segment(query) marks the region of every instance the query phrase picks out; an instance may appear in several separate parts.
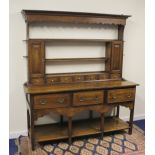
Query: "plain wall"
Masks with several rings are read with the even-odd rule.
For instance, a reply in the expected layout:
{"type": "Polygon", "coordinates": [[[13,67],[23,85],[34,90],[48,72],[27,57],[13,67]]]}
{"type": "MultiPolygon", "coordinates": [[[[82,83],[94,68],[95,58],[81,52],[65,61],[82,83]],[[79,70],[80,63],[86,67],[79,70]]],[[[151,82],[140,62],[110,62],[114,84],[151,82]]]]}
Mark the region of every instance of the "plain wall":
{"type": "MultiPolygon", "coordinates": [[[[144,0],[116,0],[118,1],[111,0],[105,1],[107,0],[77,0],[79,1],[71,0],[46,0],[42,1],[40,0],[36,1],[24,0],[11,0],[10,3],[10,138],[16,137],[20,134],[24,134],[27,130],[26,109],[26,102],[23,89],[23,84],[27,79],[27,72],[26,61],[23,57],[26,53],[26,45],[23,41],[26,37],[26,26],[23,18],[20,12],[23,9],[46,10],[71,11],[92,12],[99,13],[122,14],[132,15],[132,17],[127,20],[127,24],[125,28],[124,41],[125,39],[124,49],[123,72],[123,76],[124,78],[137,83],[141,85],[137,87],[136,101],[135,104],[135,119],[139,119],[144,118],[145,114],[145,99],[144,62],[144,0]]],[[[96,32],[93,28],[91,29],[87,29],[84,38],[101,38],[107,35],[106,31],[101,33],[101,29],[100,26],[96,32]]],[[[128,116],[128,109],[124,108],[121,108],[121,117],[127,120],[128,116]]],[[[51,34],[55,37],[65,37],[70,34],[70,30],[64,31],[62,29],[61,34],[55,35],[51,34]]],[[[74,32],[78,35],[73,37],[83,37],[78,28],[74,28],[74,32]]],[[[51,121],[51,117],[40,118],[40,124],[44,121],[49,122],[51,121]]],[[[54,117],[52,121],[57,121],[57,117],[54,117]]],[[[111,37],[115,37],[115,33],[111,37]]],[[[39,32],[39,28],[38,30],[35,32],[39,32]]],[[[63,29],[63,27],[60,28],[63,29]]]]}

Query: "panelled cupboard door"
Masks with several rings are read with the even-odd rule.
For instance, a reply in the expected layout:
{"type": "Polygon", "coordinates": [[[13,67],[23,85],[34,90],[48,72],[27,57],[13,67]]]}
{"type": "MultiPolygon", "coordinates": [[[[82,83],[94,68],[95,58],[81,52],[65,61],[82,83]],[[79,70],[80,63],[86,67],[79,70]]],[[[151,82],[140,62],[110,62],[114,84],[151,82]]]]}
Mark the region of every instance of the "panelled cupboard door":
{"type": "Polygon", "coordinates": [[[45,56],[44,43],[43,41],[37,41],[39,40],[31,41],[33,40],[29,41],[28,42],[28,47],[29,59],[28,57],[29,61],[28,65],[29,71],[29,79],[30,83],[37,84],[43,84],[44,82],[44,77],[45,69],[44,60],[45,56]]]}
{"type": "Polygon", "coordinates": [[[111,59],[111,72],[114,73],[121,73],[122,71],[122,66],[123,52],[123,41],[113,41],[112,44],[111,59]]]}

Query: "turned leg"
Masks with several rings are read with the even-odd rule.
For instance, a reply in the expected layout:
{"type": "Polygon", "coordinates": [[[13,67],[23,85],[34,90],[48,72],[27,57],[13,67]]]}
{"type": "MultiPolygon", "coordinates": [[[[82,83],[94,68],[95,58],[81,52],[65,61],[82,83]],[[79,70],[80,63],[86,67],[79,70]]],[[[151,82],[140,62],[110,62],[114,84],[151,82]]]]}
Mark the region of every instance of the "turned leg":
{"type": "Polygon", "coordinates": [[[89,119],[92,120],[93,118],[93,111],[91,109],[89,112],[89,119]]]}
{"type": "Polygon", "coordinates": [[[117,111],[116,116],[117,117],[119,118],[120,108],[119,104],[117,107],[117,111]]]}
{"type": "Polygon", "coordinates": [[[72,141],[72,117],[69,117],[68,120],[68,131],[69,141],[69,145],[71,145],[72,141]]]}
{"type": "Polygon", "coordinates": [[[60,125],[63,125],[63,115],[60,115],[60,125]]]}
{"type": "Polygon", "coordinates": [[[104,131],[104,113],[101,113],[100,120],[101,118],[100,123],[101,136],[101,139],[103,139],[104,131]]]}
{"type": "Polygon", "coordinates": [[[129,129],[128,133],[131,134],[132,134],[133,122],[134,112],[134,108],[133,108],[131,109],[130,110],[130,116],[129,125],[129,129]]]}

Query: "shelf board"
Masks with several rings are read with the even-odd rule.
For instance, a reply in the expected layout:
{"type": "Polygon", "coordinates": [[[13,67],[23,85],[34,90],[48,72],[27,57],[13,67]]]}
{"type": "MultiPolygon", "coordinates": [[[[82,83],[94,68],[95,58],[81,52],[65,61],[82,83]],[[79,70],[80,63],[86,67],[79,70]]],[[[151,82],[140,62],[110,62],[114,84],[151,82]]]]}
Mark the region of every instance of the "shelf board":
{"type": "MultiPolygon", "coordinates": [[[[52,140],[64,139],[68,138],[67,122],[66,124],[66,122],[62,125],[61,125],[58,123],[54,124],[44,125],[35,126],[35,137],[38,142],[40,142],[52,140]]],[[[73,123],[72,136],[73,137],[77,137],[81,136],[97,134],[101,133],[100,128],[100,119],[95,119],[91,120],[91,121],[87,119],[87,120],[74,121],[73,123]]],[[[129,128],[129,124],[120,119],[115,117],[107,117],[109,118],[105,118],[104,131],[105,132],[115,131],[127,129],[129,128]]]]}
{"type": "Polygon", "coordinates": [[[54,62],[52,63],[59,62],[57,63],[66,62],[81,62],[96,61],[101,61],[102,62],[108,60],[108,58],[102,57],[98,58],[69,58],[55,59],[45,59],[46,64],[47,63],[51,63],[54,62]]]}
{"type": "Polygon", "coordinates": [[[118,40],[116,39],[95,39],[91,38],[93,39],[83,38],[30,38],[32,39],[24,40],[22,41],[26,41],[37,40],[35,41],[40,40],[47,42],[55,41],[66,42],[109,42],[118,40]]]}
{"type": "Polygon", "coordinates": [[[46,76],[47,78],[55,76],[64,76],[64,75],[68,76],[81,75],[82,74],[83,75],[87,75],[96,74],[94,75],[103,74],[109,74],[109,72],[105,71],[91,71],[89,72],[73,72],[59,73],[50,73],[46,74],[46,76]]]}

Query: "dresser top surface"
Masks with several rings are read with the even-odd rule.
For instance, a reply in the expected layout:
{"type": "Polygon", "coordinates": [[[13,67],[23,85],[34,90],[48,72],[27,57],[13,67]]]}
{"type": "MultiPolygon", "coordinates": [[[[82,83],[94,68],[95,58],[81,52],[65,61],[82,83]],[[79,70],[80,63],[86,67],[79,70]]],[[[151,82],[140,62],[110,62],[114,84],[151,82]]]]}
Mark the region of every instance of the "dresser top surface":
{"type": "Polygon", "coordinates": [[[29,85],[26,83],[25,82],[24,87],[25,93],[33,94],[48,93],[55,93],[64,92],[75,91],[86,90],[103,89],[123,88],[130,87],[134,87],[138,85],[138,84],[129,81],[123,80],[119,80],[117,81],[97,81],[83,82],[68,84],[61,84],[45,85],[39,86],[33,85],[29,85]]]}

